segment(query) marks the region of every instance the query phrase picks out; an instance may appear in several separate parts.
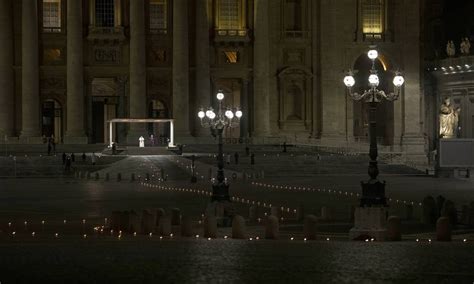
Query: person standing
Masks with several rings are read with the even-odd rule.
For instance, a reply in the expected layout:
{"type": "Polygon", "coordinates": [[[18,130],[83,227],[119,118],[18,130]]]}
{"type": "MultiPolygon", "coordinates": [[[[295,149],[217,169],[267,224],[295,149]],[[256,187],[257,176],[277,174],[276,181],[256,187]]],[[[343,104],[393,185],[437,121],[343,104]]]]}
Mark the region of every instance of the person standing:
{"type": "Polygon", "coordinates": [[[253,152],[250,157],[251,157],[251,165],[254,165],[255,163],[255,155],[253,152]]]}
{"type": "Polygon", "coordinates": [[[83,151],[82,158],[82,162],[85,162],[86,160],[86,155],[83,151]]]}
{"type": "Polygon", "coordinates": [[[232,155],[228,154],[226,156],[226,161],[228,165],[230,164],[231,160],[231,156],[232,155]]]}
{"type": "Polygon", "coordinates": [[[239,162],[239,154],[240,153],[236,152],[234,154],[234,159],[236,166],[239,162]]]}
{"type": "Polygon", "coordinates": [[[70,172],[71,166],[71,158],[68,156],[65,162],[65,172],[68,173],[70,172]]]}
{"type": "Polygon", "coordinates": [[[248,146],[247,144],[245,148],[246,156],[249,156],[250,152],[250,150],[248,146]]]}
{"type": "Polygon", "coordinates": [[[66,161],[66,155],[63,151],[62,158],[62,164],[65,165],[66,161]]]}
{"type": "Polygon", "coordinates": [[[51,145],[51,141],[49,139],[47,145],[47,149],[48,157],[51,153],[52,147],[51,145]]]}
{"type": "Polygon", "coordinates": [[[95,165],[96,163],[96,158],[95,153],[92,153],[91,159],[92,165],[95,165]]]}
{"type": "Polygon", "coordinates": [[[71,158],[71,162],[75,162],[75,154],[73,153],[72,152],[70,156],[71,158]]]}

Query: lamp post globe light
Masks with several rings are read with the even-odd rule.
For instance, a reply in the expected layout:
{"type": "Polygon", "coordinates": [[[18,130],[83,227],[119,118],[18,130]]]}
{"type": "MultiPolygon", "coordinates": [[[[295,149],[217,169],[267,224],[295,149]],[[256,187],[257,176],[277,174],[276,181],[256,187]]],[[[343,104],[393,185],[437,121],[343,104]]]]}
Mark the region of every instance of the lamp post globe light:
{"type": "Polygon", "coordinates": [[[377,148],[376,125],[376,113],[378,104],[383,100],[394,101],[398,99],[401,93],[401,89],[404,83],[404,78],[397,70],[393,79],[394,91],[388,93],[378,89],[380,81],[375,65],[378,55],[377,50],[371,49],[367,54],[369,58],[372,62],[372,66],[367,80],[369,88],[362,93],[353,92],[353,88],[356,82],[352,71],[349,71],[343,80],[349,95],[354,101],[362,101],[368,104],[369,132],[370,141],[368,174],[370,178],[367,182],[361,182],[362,188],[362,196],[360,200],[360,207],[355,210],[355,226],[350,232],[351,240],[365,234],[375,238],[379,240],[383,240],[385,235],[385,219],[387,203],[385,195],[385,182],[381,182],[377,179],[379,172],[377,164],[378,149],[377,148]]]}
{"type": "MultiPolygon", "coordinates": [[[[242,111],[238,109],[232,110],[234,109],[228,107],[224,108],[223,105],[223,101],[225,96],[220,90],[216,96],[218,103],[218,108],[215,112],[212,107],[208,107],[207,110],[201,108],[198,114],[202,126],[206,128],[210,128],[213,135],[218,137],[218,151],[217,164],[218,168],[217,175],[212,181],[212,186],[213,190],[211,200],[211,204],[217,202],[223,203],[227,202],[230,203],[229,184],[224,175],[223,141],[222,136],[224,129],[239,126],[240,120],[242,116],[242,111]]],[[[230,216],[230,207],[228,207],[224,215],[230,216]]],[[[215,216],[218,217],[227,217],[225,216],[215,216]]]]}

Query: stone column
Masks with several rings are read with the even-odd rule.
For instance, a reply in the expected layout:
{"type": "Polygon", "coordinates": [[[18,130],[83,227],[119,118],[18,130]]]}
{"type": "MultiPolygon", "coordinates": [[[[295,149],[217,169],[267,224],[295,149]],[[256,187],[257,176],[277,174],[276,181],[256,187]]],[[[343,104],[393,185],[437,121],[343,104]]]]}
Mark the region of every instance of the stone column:
{"type": "Polygon", "coordinates": [[[254,20],[255,24],[254,33],[255,37],[254,48],[254,98],[254,131],[253,135],[262,137],[270,135],[270,61],[270,45],[269,10],[269,0],[255,0],[254,4],[255,18],[254,20]]]}
{"type": "Polygon", "coordinates": [[[39,141],[40,135],[39,94],[39,72],[38,49],[38,12],[37,1],[23,0],[22,3],[22,129],[20,139],[24,142],[31,142],[35,137],[39,141]]]}
{"type": "Polygon", "coordinates": [[[240,123],[241,138],[247,138],[249,133],[249,106],[248,102],[249,94],[249,80],[245,78],[243,79],[242,79],[241,100],[241,110],[243,114],[240,123]]]}
{"type": "MultiPolygon", "coordinates": [[[[427,163],[427,157],[425,153],[425,142],[422,133],[422,118],[423,114],[422,103],[420,69],[421,67],[419,42],[420,31],[417,25],[414,25],[405,31],[403,40],[406,44],[403,45],[404,64],[404,71],[405,81],[403,98],[401,98],[404,105],[403,109],[404,113],[404,120],[403,147],[406,154],[406,159],[411,162],[422,164],[427,163]]],[[[419,23],[419,13],[406,13],[405,23],[419,23]]],[[[420,4],[416,1],[411,1],[406,5],[407,11],[418,11],[420,4]]]]}
{"type": "MultiPolygon", "coordinates": [[[[173,117],[175,120],[175,134],[178,139],[182,137],[187,137],[190,135],[189,126],[189,59],[188,26],[188,0],[173,0],[173,63],[172,70],[173,110],[173,117]]],[[[178,143],[183,142],[178,140],[178,143]]]]}
{"type": "Polygon", "coordinates": [[[2,43],[2,47],[0,50],[0,84],[1,88],[0,97],[0,135],[3,135],[0,138],[3,141],[4,135],[9,136],[13,136],[14,122],[14,89],[13,58],[13,39],[12,4],[11,0],[0,0],[0,42],[2,43]]]}
{"type": "Polygon", "coordinates": [[[320,95],[320,78],[319,74],[320,62],[320,53],[319,22],[320,18],[319,7],[319,1],[311,1],[311,9],[312,13],[311,22],[312,31],[311,29],[312,42],[311,40],[312,48],[312,71],[313,75],[312,82],[312,117],[312,129],[311,138],[318,138],[321,132],[320,123],[319,101],[320,95]]]}
{"type": "Polygon", "coordinates": [[[195,130],[196,136],[200,136],[209,137],[209,130],[204,128],[200,125],[200,121],[195,114],[201,107],[205,108],[210,106],[211,99],[210,58],[209,35],[210,23],[209,25],[208,4],[208,0],[196,0],[196,63],[195,82],[196,80],[196,100],[195,109],[190,110],[193,121],[195,121],[195,130]]]}
{"type": "Polygon", "coordinates": [[[65,137],[65,143],[76,144],[82,144],[88,142],[84,129],[84,81],[83,58],[83,37],[82,14],[83,6],[81,0],[68,0],[67,3],[67,129],[65,137]]]}
{"type": "MultiPolygon", "coordinates": [[[[144,0],[134,0],[130,2],[130,96],[129,100],[130,104],[130,118],[147,118],[146,107],[146,70],[146,55],[145,32],[145,23],[144,0]]],[[[145,124],[135,124],[130,124],[128,136],[128,142],[136,143],[139,136],[145,136],[145,124]]]]}

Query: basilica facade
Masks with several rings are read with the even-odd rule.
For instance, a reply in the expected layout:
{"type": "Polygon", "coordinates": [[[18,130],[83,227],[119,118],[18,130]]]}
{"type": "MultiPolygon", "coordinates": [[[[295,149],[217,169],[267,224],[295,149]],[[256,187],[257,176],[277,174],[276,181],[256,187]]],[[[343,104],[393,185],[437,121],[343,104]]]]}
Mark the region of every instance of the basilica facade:
{"type": "MultiPolygon", "coordinates": [[[[224,105],[243,111],[240,127],[227,131],[225,137],[258,143],[280,143],[284,141],[309,144],[349,146],[367,141],[368,123],[365,103],[351,101],[342,80],[348,68],[356,70],[356,89],[362,91],[367,88],[366,75],[372,64],[366,55],[371,45],[376,47],[380,55],[376,63],[381,79],[380,87],[388,92],[393,91],[391,80],[395,71],[402,71],[406,81],[400,99],[394,102],[380,102],[377,115],[379,143],[388,149],[405,153],[409,159],[421,160],[425,157],[424,112],[420,32],[422,16],[422,1],[365,0],[37,0],[0,0],[0,130],[11,141],[22,143],[39,143],[42,136],[54,136],[58,143],[107,143],[107,121],[113,118],[174,118],[177,143],[208,141],[210,133],[201,127],[197,114],[199,108],[216,105],[215,95],[220,89],[225,95],[224,105]]],[[[170,132],[166,125],[118,125],[112,130],[119,143],[135,140],[140,135],[168,136],[170,132]]]]}

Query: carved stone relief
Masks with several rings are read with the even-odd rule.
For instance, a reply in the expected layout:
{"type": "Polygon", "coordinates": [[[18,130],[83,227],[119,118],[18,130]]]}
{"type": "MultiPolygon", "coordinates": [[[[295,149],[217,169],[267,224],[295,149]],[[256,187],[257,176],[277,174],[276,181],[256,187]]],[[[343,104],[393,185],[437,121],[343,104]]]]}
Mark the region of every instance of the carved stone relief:
{"type": "Polygon", "coordinates": [[[94,47],[93,48],[93,61],[97,64],[120,64],[121,55],[121,51],[120,47],[112,46],[96,46],[94,47]]]}

